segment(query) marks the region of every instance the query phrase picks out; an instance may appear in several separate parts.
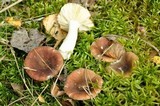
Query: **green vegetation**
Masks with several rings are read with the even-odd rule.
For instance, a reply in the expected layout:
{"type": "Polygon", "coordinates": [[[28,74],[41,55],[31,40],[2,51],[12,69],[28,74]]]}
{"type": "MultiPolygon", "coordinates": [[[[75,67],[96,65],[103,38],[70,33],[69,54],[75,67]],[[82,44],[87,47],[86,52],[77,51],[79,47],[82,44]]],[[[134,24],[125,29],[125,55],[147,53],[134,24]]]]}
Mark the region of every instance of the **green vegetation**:
{"type": "MultiPolygon", "coordinates": [[[[91,31],[79,33],[78,40],[71,59],[66,62],[65,68],[68,74],[74,70],[78,68],[86,68],[94,70],[98,74],[104,79],[103,88],[101,92],[95,99],[84,101],[75,101],[78,106],[82,105],[89,106],[119,106],[123,105],[128,106],[151,106],[160,105],[160,67],[151,62],[149,54],[154,49],[142,41],[142,39],[153,44],[155,46],[160,50],[160,0],[99,0],[91,10],[92,14],[92,19],[95,25],[95,26],[91,31]],[[133,70],[133,75],[129,78],[124,78],[124,77],[115,75],[114,73],[110,74],[107,72],[106,67],[110,64],[103,62],[101,62],[95,59],[90,53],[90,45],[96,38],[107,35],[105,34],[115,34],[121,37],[118,37],[118,41],[122,43],[127,51],[131,51],[135,53],[139,58],[139,62],[137,62],[136,66],[133,70]],[[145,35],[140,34],[137,29],[140,26],[144,27],[146,31],[145,35]],[[127,37],[128,39],[122,38],[127,37]]],[[[65,0],[26,0],[4,12],[0,14],[0,105],[6,106],[16,100],[21,99],[13,104],[13,106],[30,106],[36,100],[38,96],[44,89],[48,84],[47,88],[42,95],[46,102],[46,103],[35,102],[35,106],[39,105],[46,106],[58,106],[56,99],[51,96],[50,92],[50,88],[55,78],[45,82],[40,83],[32,80],[25,72],[23,68],[23,62],[26,55],[24,52],[12,48],[8,42],[11,38],[13,32],[16,28],[7,24],[2,24],[6,17],[12,17],[22,20],[22,27],[29,28],[37,28],[41,31],[43,31],[42,22],[37,20],[50,14],[59,12],[61,7],[66,3],[65,0]],[[27,84],[28,88],[24,87],[23,95],[20,95],[11,88],[11,83],[15,83],[23,85],[27,84]],[[23,81],[25,78],[25,82],[23,81]]],[[[56,98],[60,101],[68,97],[64,95],[56,98]]],[[[58,81],[62,87],[63,87],[63,83],[58,81]]]]}

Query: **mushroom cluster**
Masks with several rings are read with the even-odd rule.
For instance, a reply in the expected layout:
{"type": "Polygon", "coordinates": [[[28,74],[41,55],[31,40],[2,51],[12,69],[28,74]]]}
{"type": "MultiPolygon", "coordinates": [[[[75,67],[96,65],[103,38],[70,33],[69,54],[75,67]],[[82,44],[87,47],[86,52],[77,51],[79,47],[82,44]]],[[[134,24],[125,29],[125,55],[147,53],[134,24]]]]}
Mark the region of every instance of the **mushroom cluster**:
{"type": "MultiPolygon", "coordinates": [[[[33,79],[37,81],[45,81],[56,76],[58,73],[57,81],[64,64],[64,59],[69,59],[75,47],[78,34],[78,31],[87,31],[91,29],[94,25],[90,18],[90,12],[79,4],[73,3],[66,3],[61,9],[59,14],[50,15],[43,20],[43,24],[46,30],[46,33],[52,35],[55,39],[59,40],[58,44],[57,42],[54,47],[44,46],[37,47],[31,50],[26,57],[24,61],[24,68],[27,74],[33,79]],[[58,50],[55,49],[58,45],[59,43],[64,37],[65,37],[65,38],[58,50]],[[63,32],[68,32],[66,38],[63,32]],[[60,32],[58,33],[60,34],[56,34],[56,31],[60,32]]],[[[91,70],[82,68],[79,68],[71,73],[67,78],[64,87],[64,91],[60,91],[60,89],[56,83],[53,84],[51,88],[51,94],[54,98],[55,97],[59,96],[65,93],[71,98],[75,100],[85,100],[94,98],[101,90],[103,81],[101,77],[91,70]]]]}
{"type": "Polygon", "coordinates": [[[113,71],[117,74],[121,74],[125,76],[130,76],[132,72],[132,68],[135,64],[135,61],[139,60],[138,59],[138,55],[137,57],[134,53],[130,52],[126,52],[124,48],[119,42],[115,40],[111,40],[105,37],[99,37],[101,38],[97,38],[91,45],[91,53],[96,59],[101,60],[107,62],[111,62],[111,63],[107,68],[107,69],[109,72],[113,71]]]}

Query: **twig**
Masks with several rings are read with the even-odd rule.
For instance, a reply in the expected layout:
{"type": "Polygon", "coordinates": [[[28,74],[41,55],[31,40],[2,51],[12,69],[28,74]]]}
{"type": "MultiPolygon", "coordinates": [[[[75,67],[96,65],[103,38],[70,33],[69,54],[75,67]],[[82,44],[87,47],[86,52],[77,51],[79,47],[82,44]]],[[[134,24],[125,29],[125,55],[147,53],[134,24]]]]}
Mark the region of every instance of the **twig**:
{"type": "MultiPolygon", "coordinates": [[[[158,54],[160,57],[160,50],[148,41],[145,40],[141,38],[140,40],[142,41],[154,49],[158,54]]],[[[127,40],[132,39],[130,38],[119,35],[106,35],[106,37],[119,37],[123,38],[127,40]]]]}
{"type": "Polygon", "coordinates": [[[28,85],[27,85],[25,80],[20,71],[19,65],[18,64],[17,59],[15,55],[14,51],[12,47],[10,47],[11,51],[12,54],[15,60],[16,66],[19,72],[22,79],[24,83],[24,84],[31,95],[33,96],[33,95],[29,89],[28,85]]]}
{"type": "Polygon", "coordinates": [[[13,3],[7,7],[2,9],[0,12],[1,13],[5,11],[19,3],[23,1],[24,0],[17,0],[17,1],[13,3]]]}
{"type": "MultiPolygon", "coordinates": [[[[43,94],[43,92],[47,89],[49,85],[47,84],[46,86],[38,96],[43,94]]],[[[34,106],[35,102],[36,103],[38,99],[38,97],[37,97],[34,102],[33,102],[31,106],[34,106]]]]}
{"type": "MultiPolygon", "coordinates": [[[[87,73],[86,69],[85,72],[85,79],[88,91],[89,92],[86,92],[87,90],[84,91],[91,97],[92,100],[93,96],[93,95],[88,84],[87,73]]],[[[84,87],[83,89],[85,89],[84,87]]],[[[90,77],[89,78],[90,80],[90,77]]]]}
{"type": "Polygon", "coordinates": [[[49,67],[49,69],[53,74],[54,69],[53,71],[51,68],[44,60],[36,50],[34,50],[35,52],[41,60],[46,66],[48,69],[49,67]]]}
{"type": "Polygon", "coordinates": [[[158,54],[160,57],[160,50],[149,42],[142,39],[141,40],[147,44],[154,49],[155,49],[155,50],[158,54]]]}
{"type": "MultiPolygon", "coordinates": [[[[66,61],[65,62],[61,68],[59,73],[53,85],[53,89],[55,89],[57,82],[60,76],[63,69],[65,65],[66,61]]],[[[60,106],[62,106],[62,105],[55,96],[53,96],[56,100],[60,106]]]]}
{"type": "Polygon", "coordinates": [[[25,86],[32,97],[34,98],[34,97],[29,88],[27,84],[26,85],[26,80],[25,79],[22,75],[21,70],[20,72],[20,68],[18,64],[17,59],[14,52],[13,48],[10,46],[9,46],[11,50],[11,52],[15,60],[16,66],[19,72],[21,78],[25,86]]]}
{"type": "Polygon", "coordinates": [[[22,97],[14,101],[7,105],[10,106],[19,101],[23,99],[27,98],[27,96],[23,96],[25,97],[22,97]]]}

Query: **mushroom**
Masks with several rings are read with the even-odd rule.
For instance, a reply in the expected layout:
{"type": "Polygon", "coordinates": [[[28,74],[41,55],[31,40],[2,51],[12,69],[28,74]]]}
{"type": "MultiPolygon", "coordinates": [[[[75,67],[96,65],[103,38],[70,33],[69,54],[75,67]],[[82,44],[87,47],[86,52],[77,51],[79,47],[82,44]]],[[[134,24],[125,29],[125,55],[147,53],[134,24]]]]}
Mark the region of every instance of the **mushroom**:
{"type": "Polygon", "coordinates": [[[132,72],[132,68],[135,66],[135,62],[138,60],[138,56],[131,52],[126,52],[121,58],[119,61],[113,63],[108,67],[107,68],[107,69],[110,73],[112,71],[119,75],[121,74],[127,77],[129,77],[130,76],[132,72]]]}
{"type": "Polygon", "coordinates": [[[29,76],[35,80],[40,81],[44,81],[49,79],[53,77],[58,74],[58,73],[63,65],[63,59],[62,55],[58,51],[51,47],[45,46],[40,46],[42,47],[38,47],[31,50],[26,57],[24,61],[24,68],[29,76]]]}
{"type": "Polygon", "coordinates": [[[66,81],[65,83],[64,90],[67,95],[71,98],[75,100],[85,100],[94,98],[98,93],[100,93],[102,86],[103,81],[102,78],[91,70],[82,68],[80,68],[74,71],[68,76],[66,81]]]}
{"type": "Polygon", "coordinates": [[[104,37],[99,37],[101,38],[97,38],[91,45],[91,53],[96,59],[108,62],[112,62],[116,61],[121,58],[121,57],[125,52],[125,50],[123,46],[119,43],[115,41],[111,40],[108,39],[104,37]]]}
{"type": "Polygon", "coordinates": [[[71,54],[72,54],[73,51],[76,44],[78,34],[78,30],[81,31],[86,31],[90,30],[90,28],[94,26],[91,20],[89,19],[91,15],[90,14],[88,10],[80,5],[75,3],[68,3],[66,4],[62,7],[58,16],[58,23],[60,24],[60,28],[61,28],[66,31],[68,31],[68,33],[66,37],[63,42],[59,48],[59,50],[62,55],[64,59],[69,59],[71,54]]]}

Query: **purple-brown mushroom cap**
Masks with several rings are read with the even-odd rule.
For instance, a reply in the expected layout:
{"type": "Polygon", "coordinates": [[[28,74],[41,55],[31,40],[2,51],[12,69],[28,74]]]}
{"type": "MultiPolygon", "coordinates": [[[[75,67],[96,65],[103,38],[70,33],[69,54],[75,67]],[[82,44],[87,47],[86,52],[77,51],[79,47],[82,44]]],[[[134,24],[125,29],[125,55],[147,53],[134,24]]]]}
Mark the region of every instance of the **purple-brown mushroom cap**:
{"type": "Polygon", "coordinates": [[[91,45],[91,53],[96,59],[101,60],[107,62],[113,62],[118,60],[125,52],[125,50],[123,46],[119,43],[108,39],[104,37],[99,37],[101,38],[97,38],[91,45]]]}
{"type": "Polygon", "coordinates": [[[58,51],[51,47],[46,46],[43,46],[35,48],[29,52],[25,59],[24,63],[24,67],[28,75],[33,79],[39,81],[44,81],[49,79],[57,75],[59,72],[63,64],[63,59],[61,55],[58,51]]]}
{"type": "Polygon", "coordinates": [[[108,71],[111,72],[111,70],[115,72],[116,74],[120,74],[125,76],[128,77],[132,74],[132,69],[135,65],[135,63],[138,59],[138,56],[131,52],[126,52],[118,62],[113,63],[109,66],[108,71]]]}
{"type": "Polygon", "coordinates": [[[102,86],[103,81],[101,77],[94,72],[88,69],[80,68],[76,70],[71,73],[67,78],[64,88],[65,93],[71,98],[75,100],[85,100],[93,98],[99,93],[100,93],[102,86]],[[88,94],[89,92],[90,90],[90,94],[88,94]],[[89,90],[88,88],[89,86],[89,90]]]}

